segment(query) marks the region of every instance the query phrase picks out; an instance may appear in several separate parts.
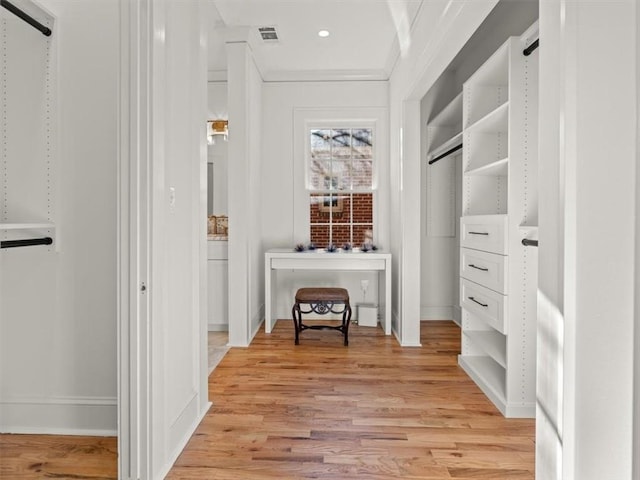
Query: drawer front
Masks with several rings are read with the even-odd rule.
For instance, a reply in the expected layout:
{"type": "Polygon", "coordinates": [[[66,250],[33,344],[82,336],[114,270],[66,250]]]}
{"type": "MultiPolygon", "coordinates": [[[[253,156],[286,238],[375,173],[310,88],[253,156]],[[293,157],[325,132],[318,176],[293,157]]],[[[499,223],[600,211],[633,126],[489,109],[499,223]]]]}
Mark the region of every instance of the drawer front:
{"type": "Polygon", "coordinates": [[[508,261],[508,257],[501,255],[464,248],[461,248],[460,273],[461,277],[465,278],[488,288],[502,294],[507,294],[507,283],[505,280],[507,275],[508,261]]]}
{"type": "Polygon", "coordinates": [[[496,215],[494,216],[469,216],[461,218],[461,226],[460,230],[461,236],[461,246],[503,255],[507,253],[507,237],[506,223],[507,219],[506,215],[496,215]]]}
{"type": "Polygon", "coordinates": [[[461,307],[469,311],[492,327],[504,334],[508,334],[505,321],[507,305],[507,297],[482,286],[465,279],[461,279],[461,307]]]}
{"type": "Polygon", "coordinates": [[[384,270],[386,267],[386,261],[382,259],[370,257],[363,253],[360,258],[354,259],[346,256],[342,256],[338,253],[332,254],[326,254],[326,258],[321,258],[310,256],[300,253],[294,258],[273,258],[271,261],[271,269],[278,269],[305,270],[362,270],[366,271],[373,270],[384,270]]]}

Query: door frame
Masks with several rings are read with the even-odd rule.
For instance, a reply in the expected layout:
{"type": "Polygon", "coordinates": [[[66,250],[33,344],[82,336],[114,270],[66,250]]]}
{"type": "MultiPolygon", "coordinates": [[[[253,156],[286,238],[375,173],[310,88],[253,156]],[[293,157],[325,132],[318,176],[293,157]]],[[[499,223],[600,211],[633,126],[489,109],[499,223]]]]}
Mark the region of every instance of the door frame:
{"type": "Polygon", "coordinates": [[[147,292],[150,264],[150,153],[151,129],[150,103],[151,51],[150,30],[152,23],[149,0],[119,0],[121,33],[120,54],[119,101],[117,196],[117,272],[118,410],[118,478],[126,480],[148,479],[150,472],[149,416],[148,410],[150,361],[149,296],[147,292]]]}

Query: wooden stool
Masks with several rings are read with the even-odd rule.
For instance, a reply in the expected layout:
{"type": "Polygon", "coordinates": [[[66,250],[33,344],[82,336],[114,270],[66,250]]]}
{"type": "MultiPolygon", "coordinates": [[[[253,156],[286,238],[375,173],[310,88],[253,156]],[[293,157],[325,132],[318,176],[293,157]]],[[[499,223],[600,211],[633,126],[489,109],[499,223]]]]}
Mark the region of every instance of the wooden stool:
{"type": "Polygon", "coordinates": [[[348,291],[343,288],[321,288],[302,288],[297,291],[295,297],[295,303],[292,310],[295,330],[295,344],[299,345],[299,335],[301,331],[308,329],[330,329],[337,330],[343,333],[344,337],[344,345],[348,347],[348,330],[352,313],[349,301],[348,291]],[[313,313],[322,315],[330,313],[342,313],[342,323],[340,326],[321,325],[313,325],[309,326],[302,323],[302,314],[313,313]],[[301,304],[308,304],[310,308],[307,310],[301,310],[301,304]],[[337,305],[343,305],[342,309],[336,310],[333,308],[337,305]]]}

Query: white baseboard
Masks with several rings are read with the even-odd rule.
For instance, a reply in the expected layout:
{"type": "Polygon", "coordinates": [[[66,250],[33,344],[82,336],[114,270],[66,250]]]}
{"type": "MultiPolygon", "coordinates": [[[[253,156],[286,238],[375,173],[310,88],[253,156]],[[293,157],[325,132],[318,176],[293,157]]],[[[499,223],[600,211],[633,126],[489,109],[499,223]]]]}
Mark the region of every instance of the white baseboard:
{"type": "Polygon", "coordinates": [[[462,318],[461,307],[459,306],[454,306],[453,309],[453,321],[459,326],[463,325],[462,324],[462,318]]]}
{"type": "Polygon", "coordinates": [[[420,316],[421,320],[454,320],[454,307],[450,306],[421,306],[420,316]]]}
{"type": "Polygon", "coordinates": [[[254,315],[251,321],[251,325],[253,325],[253,330],[251,333],[251,337],[248,343],[251,343],[260,330],[264,324],[264,302],[258,310],[258,314],[254,315]]]}
{"type": "Polygon", "coordinates": [[[0,408],[3,413],[1,418],[0,433],[33,434],[85,435],[92,436],[117,436],[117,397],[43,397],[5,396],[0,399],[0,408]]]}
{"type": "Polygon", "coordinates": [[[253,339],[260,329],[264,323],[265,313],[265,305],[261,304],[256,313],[252,317],[251,322],[252,330],[250,333],[249,345],[253,339]]]}
{"type": "Polygon", "coordinates": [[[186,435],[180,439],[174,452],[171,453],[168,460],[160,470],[156,477],[159,479],[164,479],[168,474],[171,469],[191,438],[193,434],[202,421],[209,410],[212,404],[211,402],[207,402],[206,406],[197,416],[195,420],[189,428],[186,435]]]}
{"type": "Polygon", "coordinates": [[[207,328],[209,332],[221,332],[228,331],[229,327],[228,324],[209,324],[208,323],[207,328]]]}

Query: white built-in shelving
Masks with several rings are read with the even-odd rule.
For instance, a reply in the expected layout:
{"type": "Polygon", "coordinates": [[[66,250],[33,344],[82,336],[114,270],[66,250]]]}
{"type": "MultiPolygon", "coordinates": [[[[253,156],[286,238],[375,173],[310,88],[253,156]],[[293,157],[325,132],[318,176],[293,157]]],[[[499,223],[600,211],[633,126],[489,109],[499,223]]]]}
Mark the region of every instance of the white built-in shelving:
{"type": "Polygon", "coordinates": [[[511,37],[468,79],[463,88],[463,209],[461,221],[461,268],[462,350],[458,362],[506,417],[533,417],[535,413],[535,391],[537,248],[521,245],[522,238],[537,238],[537,52],[527,57],[522,52],[526,46],[521,38],[531,38],[531,29],[520,38],[511,37]]]}
{"type": "Polygon", "coordinates": [[[430,147],[426,160],[430,161],[454,147],[458,146],[462,141],[462,93],[460,93],[435,116],[428,123],[429,143],[430,147]]]}
{"type": "MultiPolygon", "coordinates": [[[[57,176],[55,162],[56,153],[55,110],[55,96],[57,64],[53,44],[56,37],[37,34],[32,27],[14,15],[7,15],[0,20],[4,34],[0,39],[0,52],[5,73],[0,79],[0,102],[3,106],[3,114],[0,119],[0,218],[0,241],[32,240],[47,237],[52,237],[54,246],[36,249],[28,248],[28,255],[46,255],[59,247],[56,238],[56,190],[57,176]]],[[[1,251],[11,256],[24,249],[11,248],[1,251]]],[[[43,18],[49,17],[31,4],[31,9],[43,18]]],[[[3,270],[7,272],[9,267],[5,265],[3,270]]]]}
{"type": "Polygon", "coordinates": [[[462,139],[462,120],[463,98],[461,91],[450,102],[427,122],[427,140],[428,148],[427,159],[429,166],[427,173],[427,236],[432,237],[441,237],[456,238],[456,209],[459,204],[456,199],[456,158],[460,158],[462,139]]]}

